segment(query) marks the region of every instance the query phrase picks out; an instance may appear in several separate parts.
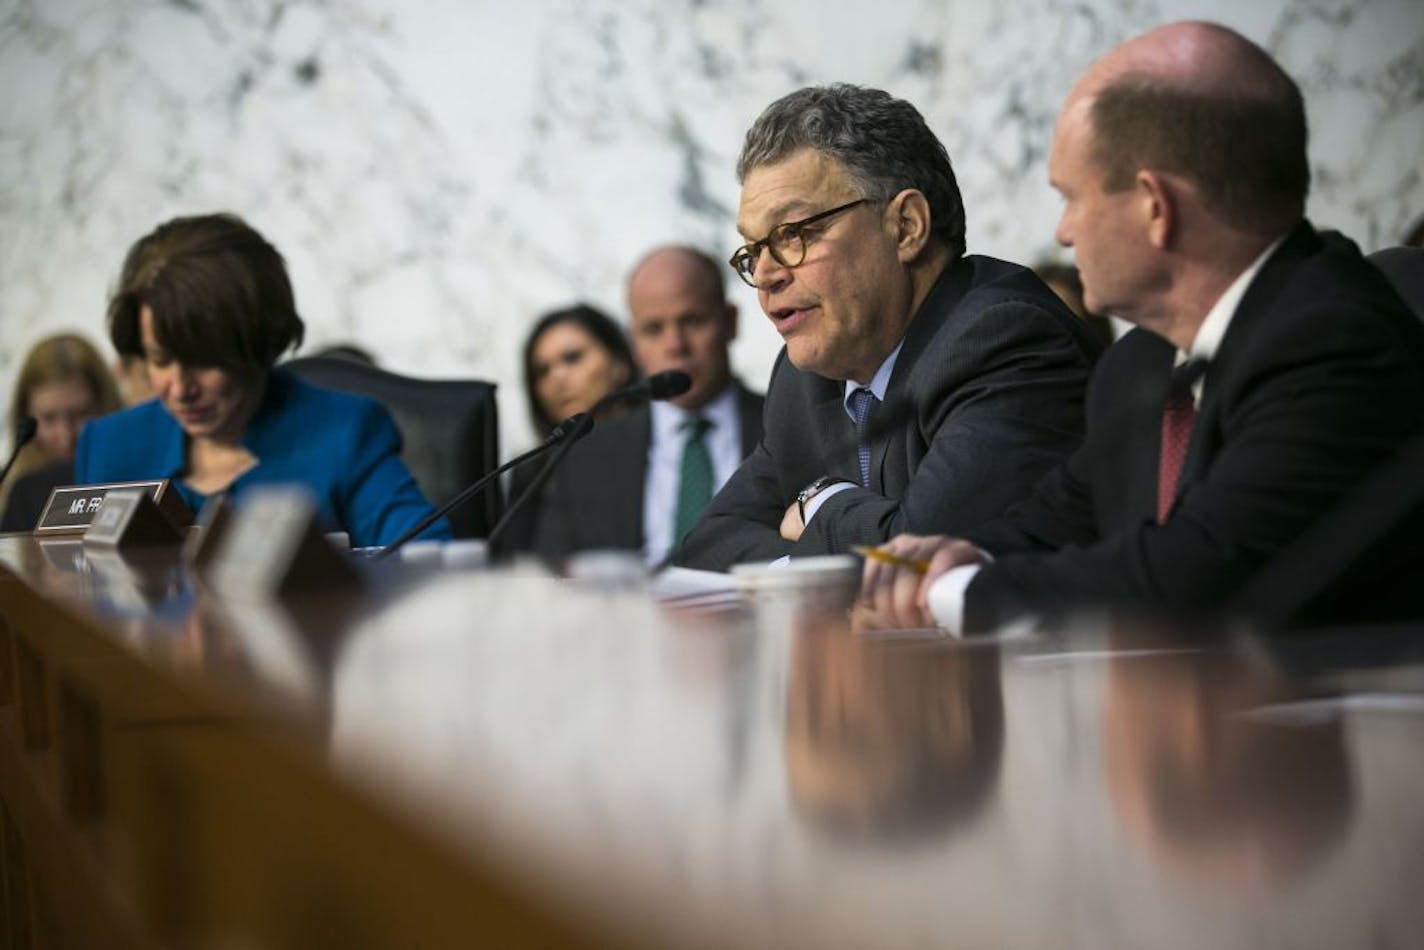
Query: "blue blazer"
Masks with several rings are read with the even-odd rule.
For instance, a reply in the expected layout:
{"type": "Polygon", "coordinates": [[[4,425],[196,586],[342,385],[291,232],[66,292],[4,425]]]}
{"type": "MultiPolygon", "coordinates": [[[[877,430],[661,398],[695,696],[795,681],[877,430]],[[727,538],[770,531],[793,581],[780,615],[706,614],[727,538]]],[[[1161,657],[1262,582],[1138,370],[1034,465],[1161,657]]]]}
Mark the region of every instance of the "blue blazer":
{"type": "MultiPolygon", "coordinates": [[[[433,510],[399,456],[400,436],[388,412],[374,400],[311,386],[283,370],[270,372],[262,402],[241,442],[260,461],[235,480],[227,492],[238,505],[246,491],[261,485],[299,483],[313,492],[323,530],[348,532],[353,547],[387,544],[433,510]]],[[[177,420],[155,399],[89,422],[82,430],[76,453],[75,478],[81,484],[170,478],[184,500],[196,511],[207,499],[181,482],[186,466],[187,438],[177,420]]],[[[420,536],[429,539],[449,539],[450,526],[442,519],[420,536]]]]}

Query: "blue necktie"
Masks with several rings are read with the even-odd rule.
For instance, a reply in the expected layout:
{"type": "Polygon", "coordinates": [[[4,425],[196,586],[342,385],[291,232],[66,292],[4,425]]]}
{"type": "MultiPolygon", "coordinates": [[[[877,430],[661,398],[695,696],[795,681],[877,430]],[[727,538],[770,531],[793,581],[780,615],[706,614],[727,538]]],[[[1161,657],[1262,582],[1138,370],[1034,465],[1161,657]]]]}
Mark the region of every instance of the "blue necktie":
{"type": "Polygon", "coordinates": [[[870,487],[870,474],[871,452],[868,436],[868,421],[874,407],[879,401],[870,389],[862,387],[853,391],[850,397],[850,407],[855,423],[857,435],[857,450],[862,487],[870,487]]]}

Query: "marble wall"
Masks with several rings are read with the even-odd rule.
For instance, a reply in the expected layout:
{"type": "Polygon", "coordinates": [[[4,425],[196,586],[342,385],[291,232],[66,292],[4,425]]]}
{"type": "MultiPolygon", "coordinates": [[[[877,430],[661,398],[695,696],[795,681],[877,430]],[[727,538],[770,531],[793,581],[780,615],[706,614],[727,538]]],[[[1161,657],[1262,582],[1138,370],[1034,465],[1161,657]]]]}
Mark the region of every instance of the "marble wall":
{"type": "MultiPolygon", "coordinates": [[[[621,278],[628,264],[655,241],[691,241],[725,256],[736,242],[734,160],[744,129],[768,101],[804,83],[843,80],[882,86],[916,103],[948,145],[967,198],[970,250],[1026,260],[1050,253],[1058,200],[1044,182],[1052,115],[1079,70],[1114,42],[1161,22],[1195,16],[1228,23],[1271,49],[1305,88],[1312,123],[1313,219],[1353,234],[1368,250],[1392,243],[1424,206],[1424,9],[1417,0],[901,0],[872,5],[854,0],[537,0],[514,4],[472,0],[0,0],[0,359],[6,402],[17,361],[32,340],[60,328],[81,328],[101,340],[104,298],[129,242],[168,216],[226,208],[244,215],[287,254],[312,345],[356,340],[399,372],[490,377],[501,384],[506,452],[530,441],[518,377],[524,330],[540,311],[581,297],[621,313],[621,278]]],[[[779,344],[746,288],[735,287],[744,318],[733,358],[746,380],[763,384],[779,344]]]]}

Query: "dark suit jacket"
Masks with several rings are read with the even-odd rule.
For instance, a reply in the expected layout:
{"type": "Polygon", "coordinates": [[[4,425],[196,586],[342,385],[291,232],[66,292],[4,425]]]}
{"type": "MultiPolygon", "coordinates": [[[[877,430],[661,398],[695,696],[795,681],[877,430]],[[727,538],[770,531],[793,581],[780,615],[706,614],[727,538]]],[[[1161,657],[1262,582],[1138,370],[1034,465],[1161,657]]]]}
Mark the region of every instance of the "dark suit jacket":
{"type": "Polygon", "coordinates": [[[978,573],[966,592],[965,629],[985,630],[1024,612],[1049,613],[1074,607],[1123,604],[1180,614],[1229,605],[1256,572],[1343,497],[1351,485],[1388,460],[1424,422],[1424,330],[1351,242],[1336,234],[1318,235],[1304,223],[1273,254],[1250,285],[1204,378],[1204,392],[1168,522],[1154,523],[1161,410],[1175,350],[1169,342],[1135,329],[1108,350],[1094,376],[1088,403],[1088,436],[1082,449],[1040,483],[1033,496],[995,523],[968,536],[998,558],[978,573]]]}
{"type": "Polygon", "coordinates": [[[1011,503],[1025,496],[1042,474],[1080,444],[1083,428],[1082,400],[1097,349],[1083,327],[1040,280],[1021,266],[973,255],[948,266],[910,323],[882,405],[871,416],[871,487],[844,490],[825,501],[795,545],[780,538],[779,527],[786,509],[803,486],[824,473],[859,482],[855,431],[843,405],[844,383],[795,369],[782,351],[774,369],[767,399],[767,436],[715,499],[686,540],[676,560],[687,566],[722,571],[739,562],[846,551],[852,544],[874,544],[902,532],[962,532],[1001,513],[1011,503]]]}
{"type": "Polygon", "coordinates": [[[3,514],[0,518],[0,533],[19,532],[28,532],[34,529],[53,489],[59,487],[74,484],[74,469],[71,461],[53,462],[17,478],[11,491],[3,514]]]}
{"type": "MultiPolygon", "coordinates": [[[[536,552],[553,564],[574,551],[596,549],[642,550],[644,546],[644,493],[652,431],[651,410],[644,405],[598,425],[591,434],[573,448],[546,489],[536,530],[536,552]]],[[[736,384],[743,456],[751,452],[761,439],[764,397],[736,384]]]]}

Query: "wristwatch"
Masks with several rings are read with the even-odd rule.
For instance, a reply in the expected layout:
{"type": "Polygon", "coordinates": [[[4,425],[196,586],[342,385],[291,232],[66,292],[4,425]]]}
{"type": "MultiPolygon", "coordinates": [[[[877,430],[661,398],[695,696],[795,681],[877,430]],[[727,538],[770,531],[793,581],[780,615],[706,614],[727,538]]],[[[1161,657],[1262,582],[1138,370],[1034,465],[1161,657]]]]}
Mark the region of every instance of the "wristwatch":
{"type": "Polygon", "coordinates": [[[796,499],[803,526],[806,524],[806,504],[822,491],[831,485],[844,482],[849,483],[846,479],[829,475],[822,475],[813,480],[798,492],[796,499]]]}

